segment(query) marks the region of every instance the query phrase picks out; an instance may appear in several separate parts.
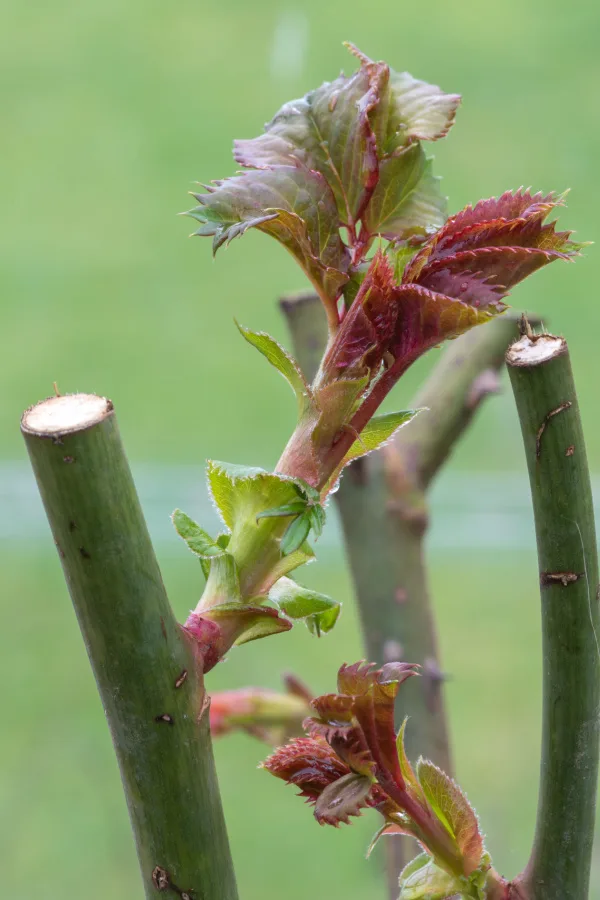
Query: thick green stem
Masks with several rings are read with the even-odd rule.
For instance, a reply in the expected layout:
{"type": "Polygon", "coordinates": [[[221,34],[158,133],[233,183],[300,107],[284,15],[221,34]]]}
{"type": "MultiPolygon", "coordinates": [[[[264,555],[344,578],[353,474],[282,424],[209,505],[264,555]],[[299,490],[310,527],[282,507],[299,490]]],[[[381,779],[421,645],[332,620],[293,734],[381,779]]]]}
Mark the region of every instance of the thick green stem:
{"type": "MultiPolygon", "coordinates": [[[[428,520],[425,490],[471,420],[482,399],[498,388],[498,371],[503,364],[505,350],[516,331],[514,319],[504,317],[453,341],[412,405],[428,409],[398,433],[393,442],[380,451],[352,464],[343,476],[336,497],[342,521],[349,562],[354,581],[368,658],[379,665],[397,658],[421,663],[423,677],[407,683],[402,693],[402,714],[411,716],[406,736],[409,757],[426,756],[448,773],[452,769],[435,626],[431,607],[424,553],[424,541],[428,520]]],[[[281,304],[291,330],[296,357],[309,378],[318,364],[327,332],[317,297],[305,294],[284,299],[281,304]]],[[[396,841],[397,854],[390,864],[389,880],[390,896],[397,895],[397,874],[402,862],[402,842],[396,841]]]]}
{"type": "Polygon", "coordinates": [[[543,715],[540,789],[535,840],[528,867],[519,882],[522,895],[532,900],[583,900],[587,899],[594,827],[599,746],[600,666],[598,596],[598,565],[592,497],[583,433],[567,345],[563,339],[548,335],[530,336],[519,339],[506,356],[522,430],[534,509],[539,562],[543,645],[543,715]]]}
{"type": "Polygon", "coordinates": [[[110,401],[89,394],[51,398],[28,410],[23,416],[22,429],[111,731],[135,837],[146,897],[155,898],[161,890],[174,897],[208,900],[236,900],[237,892],[211,747],[207,700],[193,649],[173,616],[124,452],[110,401]]]}

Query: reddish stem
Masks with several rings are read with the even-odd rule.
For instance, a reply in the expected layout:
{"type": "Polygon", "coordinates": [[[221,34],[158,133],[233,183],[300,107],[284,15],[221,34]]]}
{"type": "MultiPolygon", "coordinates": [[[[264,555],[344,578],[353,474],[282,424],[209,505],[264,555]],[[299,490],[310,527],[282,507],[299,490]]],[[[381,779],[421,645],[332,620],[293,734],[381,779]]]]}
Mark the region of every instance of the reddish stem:
{"type": "Polygon", "coordinates": [[[377,380],[371,391],[357,411],[349,424],[350,427],[341,431],[339,436],[327,453],[322,463],[325,474],[318,486],[321,489],[327,484],[332,474],[340,464],[356,439],[356,433],[360,434],[363,429],[373,416],[395,383],[414,361],[413,357],[399,360],[377,380]]]}
{"type": "Polygon", "coordinates": [[[449,872],[457,876],[465,875],[463,860],[450,834],[433,815],[418,802],[403,788],[398,787],[393,781],[386,778],[379,778],[381,787],[400,810],[406,813],[417,827],[422,836],[424,844],[435,858],[443,863],[449,872]]]}

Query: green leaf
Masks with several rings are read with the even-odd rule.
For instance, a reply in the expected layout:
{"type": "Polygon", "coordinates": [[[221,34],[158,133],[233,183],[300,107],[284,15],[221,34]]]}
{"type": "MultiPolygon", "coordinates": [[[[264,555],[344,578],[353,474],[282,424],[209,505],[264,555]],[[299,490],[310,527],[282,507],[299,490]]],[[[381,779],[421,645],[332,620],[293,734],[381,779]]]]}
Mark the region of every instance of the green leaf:
{"type": "Polygon", "coordinates": [[[408,72],[399,73],[391,70],[389,84],[389,107],[390,111],[384,152],[389,154],[415,140],[435,141],[445,136],[452,125],[461,99],[459,95],[445,93],[437,86],[415,79],[408,72]]]}
{"type": "MultiPolygon", "coordinates": [[[[422,245],[422,241],[419,237],[420,245],[415,245],[411,240],[398,242],[389,244],[385,251],[388,258],[394,269],[394,279],[397,284],[401,283],[403,278],[404,272],[408,264],[416,255],[422,245]]],[[[346,293],[344,290],[344,297],[346,293]]]]}
{"type": "Polygon", "coordinates": [[[304,544],[310,532],[311,526],[311,516],[308,510],[299,515],[290,523],[281,539],[280,548],[283,554],[287,555],[295,552],[304,544]]]}
{"type": "Polygon", "coordinates": [[[202,614],[219,624],[223,630],[232,630],[236,636],[234,643],[239,645],[278,633],[289,631],[292,626],[291,622],[279,615],[278,611],[270,607],[251,606],[238,603],[227,603],[213,608],[202,614]]]}
{"type": "Polygon", "coordinates": [[[423,792],[405,750],[404,737],[406,727],[409,717],[405,717],[397,735],[396,743],[400,768],[404,781],[418,794],[419,798],[423,797],[423,792]]]}
{"type": "Polygon", "coordinates": [[[330,609],[318,614],[307,617],[305,620],[308,630],[317,637],[320,637],[322,633],[327,633],[331,631],[335,625],[339,617],[341,610],[341,604],[338,604],[330,609]]]}
{"type": "Polygon", "coordinates": [[[241,594],[238,569],[234,558],[229,552],[224,552],[220,555],[212,557],[210,561],[210,569],[208,574],[212,582],[212,595],[216,606],[220,607],[232,603],[239,604],[241,600],[241,594]]]}
{"type": "Polygon", "coordinates": [[[455,878],[436,866],[432,859],[426,854],[421,854],[410,862],[403,870],[400,876],[400,892],[398,900],[454,900],[454,898],[463,896],[462,891],[465,885],[463,880],[455,878]]]}
{"type": "Polygon", "coordinates": [[[320,508],[320,493],[301,479],[296,479],[276,473],[269,473],[262,469],[209,461],[207,468],[209,487],[213,499],[225,523],[231,530],[231,549],[237,556],[258,539],[265,548],[271,543],[270,549],[279,549],[284,556],[293,555],[293,559],[280,564],[279,569],[281,573],[290,571],[311,555],[312,551],[301,550],[312,526],[316,525],[319,533],[324,517],[324,511],[320,508]],[[277,518],[289,515],[291,520],[282,538],[277,518]],[[259,536],[254,529],[262,529],[259,536]]]}
{"type": "Polygon", "coordinates": [[[426,234],[443,225],[446,218],[446,200],[439,188],[439,178],[432,174],[432,160],[427,158],[420,144],[414,143],[397,155],[384,160],[380,165],[378,182],[366,212],[366,226],[368,230],[380,234],[389,239],[404,238],[414,234],[426,234]]]}
{"type": "Polygon", "coordinates": [[[404,425],[411,421],[421,410],[405,410],[394,413],[388,413],[373,417],[367,424],[360,434],[359,438],[351,446],[343,461],[343,466],[356,459],[377,449],[390,439],[404,425]]]}
{"type": "Polygon", "coordinates": [[[328,481],[324,489],[325,494],[330,493],[337,483],[343,470],[348,464],[382,446],[386,441],[390,440],[399,428],[411,421],[421,410],[407,410],[395,413],[383,414],[372,418],[362,431],[328,481]]]}
{"type": "Polygon", "coordinates": [[[245,166],[255,167],[296,165],[319,171],[327,180],[336,199],[340,218],[345,222],[352,222],[357,219],[366,202],[377,174],[377,155],[371,117],[388,82],[389,72],[387,65],[370,61],[356,52],[361,60],[361,68],[349,78],[341,74],[334,82],[324,84],[304,97],[285,104],[266,127],[266,133],[252,140],[237,141],[235,145],[235,160],[245,166]]]}
{"type": "Polygon", "coordinates": [[[327,632],[332,629],[339,616],[341,606],[338,602],[326,596],[303,587],[291,579],[284,577],[279,579],[271,589],[269,593],[269,599],[273,602],[288,616],[292,619],[306,619],[309,629],[318,635],[322,632],[327,632]]]}
{"type": "Polygon", "coordinates": [[[323,299],[329,298],[332,303],[347,279],[346,271],[349,264],[349,252],[340,238],[338,214],[333,194],[322,175],[308,169],[288,165],[272,169],[252,171],[206,186],[207,193],[194,195],[200,204],[186,214],[202,224],[195,233],[201,236],[214,235],[213,248],[215,252],[225,243],[242,234],[249,228],[254,227],[276,238],[298,261],[323,299]]]}
{"type": "Polygon", "coordinates": [[[278,580],[300,566],[314,561],[315,553],[306,541],[301,547],[285,556],[283,556],[272,568],[267,579],[261,587],[261,593],[267,593],[278,580]]]}
{"type": "Polygon", "coordinates": [[[262,512],[256,517],[257,521],[263,518],[271,518],[297,516],[305,511],[307,507],[307,500],[300,499],[262,512]]]}
{"type": "Polygon", "coordinates": [[[469,875],[479,867],[484,851],[483,841],[476,814],[457,784],[439,768],[429,761],[420,759],[417,766],[417,776],[426,798],[436,816],[453,837],[464,860],[465,873],[469,875]]]}
{"type": "Polygon", "coordinates": [[[253,332],[236,323],[238,328],[243,336],[250,344],[258,349],[265,357],[284,377],[294,392],[298,402],[300,417],[311,407],[311,392],[295,359],[276,341],[269,335],[263,332],[253,332]]]}
{"type": "Polygon", "coordinates": [[[368,860],[382,836],[389,833],[390,834],[397,833],[397,829],[386,820],[383,824],[376,832],[370,842],[365,855],[368,860]]]}
{"type": "Polygon", "coordinates": [[[381,837],[385,835],[406,835],[418,839],[418,832],[412,821],[406,814],[399,812],[391,813],[391,819],[387,819],[378,831],[374,835],[368,847],[365,858],[369,858],[381,837]]]}
{"type": "MultiPolygon", "coordinates": [[[[360,69],[350,77],[342,75],[334,81],[323,85],[300,99],[286,103],[266,127],[265,134],[251,140],[235,141],[235,159],[243,166],[260,169],[290,165],[317,170],[327,180],[336,199],[340,220],[351,224],[360,218],[381,175],[386,158],[399,152],[417,140],[437,140],[445,135],[452,125],[460,96],[445,93],[438,87],[415,79],[407,73],[393,72],[384,62],[374,62],[348,43],[348,50],[360,60],[360,69]]],[[[425,227],[433,223],[424,221],[419,223],[425,227]]]]}
{"type": "Polygon", "coordinates": [[[310,507],[308,511],[311,527],[314,533],[316,539],[320,537],[325,523],[326,514],[324,509],[318,502],[310,507]]]}
{"type": "Polygon", "coordinates": [[[255,521],[258,516],[265,511],[292,503],[315,494],[314,490],[299,479],[294,479],[275,473],[270,473],[258,467],[250,467],[209,460],[207,468],[209,489],[214,502],[227,526],[231,529],[250,520],[255,521]]]}
{"type": "Polygon", "coordinates": [[[206,531],[205,531],[186,514],[177,508],[172,515],[172,521],[176,531],[180,537],[184,540],[191,551],[198,556],[204,559],[222,555],[225,549],[216,541],[211,538],[206,531]]]}

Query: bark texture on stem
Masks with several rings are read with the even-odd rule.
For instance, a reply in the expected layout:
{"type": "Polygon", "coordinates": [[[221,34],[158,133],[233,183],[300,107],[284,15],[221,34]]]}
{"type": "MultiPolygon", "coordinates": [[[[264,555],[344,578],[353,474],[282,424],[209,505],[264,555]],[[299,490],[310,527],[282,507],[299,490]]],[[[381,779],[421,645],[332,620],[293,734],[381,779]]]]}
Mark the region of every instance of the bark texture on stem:
{"type": "MultiPolygon", "coordinates": [[[[424,540],[428,523],[426,489],[485,397],[498,389],[498,373],[503,365],[506,348],[516,333],[515,319],[503,317],[452,342],[411,406],[429,408],[396,435],[395,440],[378,452],[357,461],[346,469],[335,497],[340,512],[349,562],[354,582],[368,659],[380,665],[398,659],[422,664],[422,678],[412,680],[403,691],[400,717],[411,716],[406,735],[407,753],[413,760],[422,754],[450,774],[452,768],[435,626],[432,612],[424,553],[424,540]]],[[[319,363],[327,333],[319,300],[315,295],[303,294],[282,299],[281,305],[288,322],[297,359],[308,377],[313,375],[319,363]]],[[[403,841],[387,838],[389,897],[396,897],[398,873],[403,863],[403,841]]]]}
{"type": "Polygon", "coordinates": [[[212,753],[207,699],[192,649],[171,610],[121,441],[110,400],[82,394],[49,399],[27,411],[22,418],[22,430],[99,690],[118,760],[136,843],[146,898],[155,898],[162,891],[168,896],[209,900],[236,900],[237,892],[212,753]]]}
{"type": "Polygon", "coordinates": [[[533,501],[539,562],[543,645],[543,713],[540,787],[535,840],[529,864],[520,882],[522,894],[531,900],[586,900],[588,893],[595,813],[599,746],[600,665],[598,597],[598,565],[592,496],[582,426],[567,345],[563,339],[548,335],[532,336],[525,335],[508,351],[507,362],[521,425],[533,501]]]}

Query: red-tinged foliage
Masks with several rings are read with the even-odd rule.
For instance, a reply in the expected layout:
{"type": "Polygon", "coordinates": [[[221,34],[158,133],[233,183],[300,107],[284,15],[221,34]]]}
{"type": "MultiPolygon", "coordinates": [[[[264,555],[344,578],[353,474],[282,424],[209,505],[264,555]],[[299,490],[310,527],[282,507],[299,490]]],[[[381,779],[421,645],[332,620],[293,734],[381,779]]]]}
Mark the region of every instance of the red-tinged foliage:
{"type": "Polygon", "coordinates": [[[360,64],[358,71],[349,76],[342,75],[297,99],[284,104],[259,137],[234,142],[234,159],[248,170],[245,174],[214,182],[195,196],[199,205],[188,213],[200,223],[196,235],[213,236],[214,250],[253,227],[275,237],[294,255],[323,299],[332,331],[337,326],[335,305],[349,277],[349,267],[360,264],[377,234],[393,239],[426,234],[445,222],[446,202],[420,142],[444,138],[453,123],[460,97],[392,69],[384,62],[375,62],[351,45],[347,45],[360,64]]]}
{"type": "Polygon", "coordinates": [[[241,644],[270,635],[290,630],[293,623],[274,608],[245,605],[232,603],[219,605],[205,610],[201,613],[191,612],[182,629],[194,640],[195,650],[204,674],[210,671],[231,647],[234,644],[241,644]]]}
{"type": "Polygon", "coordinates": [[[355,697],[367,693],[377,670],[375,664],[371,663],[366,663],[364,660],[350,665],[344,664],[339,668],[337,680],[339,693],[355,697]]]}
{"type": "Polygon", "coordinates": [[[318,720],[331,729],[332,733],[338,730],[343,730],[348,728],[354,723],[353,704],[351,697],[338,694],[328,694],[317,697],[311,701],[311,705],[317,714],[318,720]]]}
{"type": "Polygon", "coordinates": [[[471,874],[479,866],[484,849],[483,841],[477,817],[463,793],[455,782],[431,762],[421,761],[418,768],[420,783],[425,795],[433,810],[442,816],[454,836],[464,862],[465,875],[471,874]]]}
{"type": "Polygon", "coordinates": [[[305,720],[304,727],[311,737],[294,741],[276,751],[263,765],[276,776],[298,786],[308,802],[315,803],[315,817],[320,824],[338,825],[361,813],[365,807],[375,807],[386,822],[374,841],[383,833],[406,834],[416,838],[426,852],[449,873],[467,877],[483,863],[484,847],[476,816],[463,794],[451,779],[430,763],[420,759],[416,774],[406,757],[404,746],[404,725],[397,738],[394,727],[394,703],[400,684],[416,673],[416,666],[403,663],[391,663],[378,670],[373,664],[360,662],[341,666],[338,675],[338,694],[322,695],[311,702],[316,715],[305,720]]]}
{"type": "Polygon", "coordinates": [[[532,195],[530,190],[521,188],[514,192],[509,190],[500,196],[478,201],[474,206],[468,205],[462,210],[450,217],[440,233],[451,231],[455,233],[466,226],[496,219],[510,220],[518,218],[545,217],[552,208],[563,203],[562,198],[554,193],[545,195],[541,192],[532,195]]]}
{"type": "Polygon", "coordinates": [[[550,194],[545,196],[540,193],[532,196],[527,190],[514,192],[507,192],[500,197],[481,201],[474,207],[469,206],[449,219],[441,229],[427,242],[406,267],[402,281],[427,285],[428,268],[444,259],[449,260],[467,251],[497,250],[497,255],[487,261],[483,258],[474,259],[463,258],[452,270],[477,273],[502,287],[497,292],[499,297],[508,294],[508,289],[541,266],[558,258],[571,258],[577,251],[579,246],[570,242],[570,232],[555,232],[555,221],[544,226],[543,221],[551,210],[562,203],[562,198],[550,194]],[[548,255],[540,258],[533,252],[513,275],[512,279],[504,274],[513,272],[515,259],[511,257],[511,248],[514,254],[517,250],[546,251],[548,255]]]}
{"type": "Polygon", "coordinates": [[[205,617],[193,612],[188,617],[185,626],[181,626],[183,631],[193,639],[193,646],[203,672],[207,673],[217,664],[221,655],[221,630],[217,624],[205,617]]]}
{"type": "Polygon", "coordinates": [[[381,363],[388,344],[394,332],[397,312],[394,303],[390,301],[395,287],[394,272],[386,256],[378,251],[369,268],[354,302],[345,317],[333,343],[322,364],[323,383],[360,376],[367,370],[376,371],[381,363]]]}
{"type": "Polygon", "coordinates": [[[458,252],[445,258],[430,260],[421,271],[418,281],[420,285],[478,308],[494,307],[500,312],[507,307],[501,300],[513,286],[538,269],[558,258],[568,258],[567,254],[552,250],[513,246],[495,247],[491,246],[458,252]]]}
{"type": "MultiPolygon", "coordinates": [[[[319,749],[320,759],[329,760],[328,752],[343,764],[346,774],[351,774],[372,784],[377,779],[392,780],[401,791],[405,786],[398,759],[394,726],[394,701],[400,684],[417,671],[415,666],[401,663],[391,664],[378,669],[373,665],[361,662],[353,665],[340,667],[337,684],[343,693],[324,695],[314,699],[311,704],[317,715],[306,719],[303,726],[313,744],[295,741],[289,744],[268,760],[265,765],[273,773],[290,781],[289,772],[296,776],[296,766],[305,773],[304,758],[307,749],[319,749]]],[[[343,815],[338,821],[345,821],[345,816],[355,814],[349,811],[360,797],[359,806],[370,805],[385,806],[388,798],[380,786],[374,785],[372,791],[363,791],[364,783],[348,778],[348,796],[340,806],[343,815]]],[[[322,815],[320,821],[330,823],[334,817],[333,806],[327,803],[327,814],[322,815]]]]}
{"type": "Polygon", "coordinates": [[[372,789],[373,785],[370,777],[351,772],[326,787],[317,800],[315,806],[314,815],[318,823],[322,825],[328,824],[338,828],[341,823],[349,824],[351,816],[359,817],[363,809],[373,805],[372,789]]]}
{"type": "Polygon", "coordinates": [[[296,738],[284,746],[279,748],[262,763],[262,767],[277,777],[300,788],[300,795],[306,798],[307,802],[314,803],[326,787],[346,775],[350,774],[350,770],[324,740],[313,738],[296,738]]]}
{"type": "Polygon", "coordinates": [[[303,727],[308,735],[325,740],[354,773],[372,776],[375,764],[372,754],[362,730],[356,718],[354,710],[354,698],[345,695],[329,694],[317,698],[310,704],[318,715],[304,719],[303,727]]]}
{"type": "Polygon", "coordinates": [[[560,250],[566,246],[571,232],[555,232],[556,221],[545,225],[540,217],[532,217],[507,220],[497,219],[469,225],[457,232],[447,232],[439,237],[433,248],[431,259],[441,259],[466,250],[474,250],[489,247],[519,247],[548,250],[560,250]]]}
{"type": "Polygon", "coordinates": [[[340,378],[367,376],[374,389],[366,392],[363,404],[350,424],[360,431],[400,375],[421,355],[444,340],[454,338],[506,310],[504,299],[513,287],[538,269],[557,259],[568,260],[578,252],[579,246],[570,241],[570,232],[556,232],[554,223],[543,225],[546,214],[562,201],[554,196],[518,191],[468,207],[450,219],[411,256],[412,241],[406,241],[375,255],[323,362],[317,383],[330,383],[340,378]]]}

